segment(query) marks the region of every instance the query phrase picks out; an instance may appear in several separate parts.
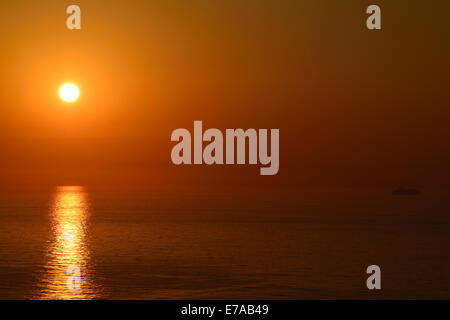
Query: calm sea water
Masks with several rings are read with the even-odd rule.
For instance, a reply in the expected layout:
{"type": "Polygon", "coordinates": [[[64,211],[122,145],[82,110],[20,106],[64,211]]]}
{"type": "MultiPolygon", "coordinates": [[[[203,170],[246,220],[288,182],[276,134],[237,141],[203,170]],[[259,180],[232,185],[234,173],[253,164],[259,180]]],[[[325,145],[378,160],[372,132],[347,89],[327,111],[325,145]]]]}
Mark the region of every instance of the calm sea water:
{"type": "Polygon", "coordinates": [[[277,197],[255,194],[248,198],[225,195],[204,197],[143,192],[98,192],[79,187],[59,187],[54,190],[2,193],[0,200],[0,299],[305,299],[390,298],[450,298],[450,207],[448,195],[424,194],[420,196],[394,197],[387,191],[356,192],[349,190],[338,194],[332,192],[300,193],[277,197]],[[366,290],[366,267],[372,264],[380,265],[382,273],[382,291],[366,290]],[[67,285],[70,265],[80,268],[80,289],[70,289],[67,285]]]}

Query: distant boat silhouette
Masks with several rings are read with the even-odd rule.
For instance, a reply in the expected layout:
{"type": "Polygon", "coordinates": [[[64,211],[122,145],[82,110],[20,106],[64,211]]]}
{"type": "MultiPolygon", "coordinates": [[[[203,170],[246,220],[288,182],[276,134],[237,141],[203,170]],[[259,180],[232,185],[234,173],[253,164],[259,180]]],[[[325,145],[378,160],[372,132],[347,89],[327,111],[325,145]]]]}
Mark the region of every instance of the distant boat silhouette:
{"type": "Polygon", "coordinates": [[[416,189],[408,189],[403,187],[399,187],[391,193],[394,195],[419,195],[420,193],[421,192],[416,189]]]}

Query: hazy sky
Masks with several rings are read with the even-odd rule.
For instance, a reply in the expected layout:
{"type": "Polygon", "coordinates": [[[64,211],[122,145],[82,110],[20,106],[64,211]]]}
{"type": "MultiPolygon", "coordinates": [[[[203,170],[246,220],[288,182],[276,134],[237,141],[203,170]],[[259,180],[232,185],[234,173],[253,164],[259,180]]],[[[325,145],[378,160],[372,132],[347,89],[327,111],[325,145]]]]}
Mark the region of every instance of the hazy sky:
{"type": "Polygon", "coordinates": [[[233,186],[263,187],[276,189],[322,187],[395,187],[400,184],[417,187],[449,187],[450,135],[450,29],[448,17],[450,5],[449,1],[344,1],[260,0],[60,1],[1,1],[0,41],[0,141],[2,177],[0,183],[2,187],[65,185],[145,186],[151,188],[217,188],[233,186]],[[177,128],[192,128],[194,120],[202,120],[204,128],[280,128],[280,170],[277,176],[259,177],[259,166],[174,166],[170,159],[170,133],[177,128]],[[382,8],[382,31],[368,31],[365,26],[365,7],[376,2],[382,8]],[[58,98],[58,89],[64,82],[74,82],[80,87],[81,97],[75,104],[67,105],[58,98]],[[79,3],[82,11],[82,31],[66,30],[66,6],[79,3]]]}

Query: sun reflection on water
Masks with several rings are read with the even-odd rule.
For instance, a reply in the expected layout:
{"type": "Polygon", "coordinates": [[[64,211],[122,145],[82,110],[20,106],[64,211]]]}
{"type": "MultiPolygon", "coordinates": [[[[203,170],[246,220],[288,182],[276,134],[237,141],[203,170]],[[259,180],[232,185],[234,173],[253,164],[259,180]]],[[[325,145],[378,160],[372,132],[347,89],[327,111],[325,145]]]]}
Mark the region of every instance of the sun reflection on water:
{"type": "Polygon", "coordinates": [[[89,218],[89,206],[86,193],[83,187],[77,186],[64,186],[56,189],[50,211],[51,235],[47,248],[47,262],[45,268],[45,274],[41,282],[42,289],[40,296],[41,299],[91,299],[97,297],[97,289],[92,278],[92,267],[90,263],[89,250],[87,243],[87,226],[89,218]],[[80,285],[79,289],[68,286],[68,280],[73,274],[68,273],[69,268],[78,267],[80,271],[80,285]]]}

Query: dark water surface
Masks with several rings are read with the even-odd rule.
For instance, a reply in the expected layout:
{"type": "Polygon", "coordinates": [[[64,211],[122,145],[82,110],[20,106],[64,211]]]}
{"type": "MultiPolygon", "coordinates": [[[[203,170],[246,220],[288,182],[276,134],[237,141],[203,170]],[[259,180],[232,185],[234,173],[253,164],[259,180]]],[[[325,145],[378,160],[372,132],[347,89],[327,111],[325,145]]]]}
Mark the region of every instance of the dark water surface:
{"type": "Polygon", "coordinates": [[[255,195],[249,198],[226,195],[202,197],[183,195],[156,195],[149,192],[98,192],[79,187],[59,187],[51,192],[3,192],[0,198],[0,299],[198,299],[301,299],[382,298],[450,298],[450,208],[448,195],[424,194],[420,196],[394,197],[388,191],[356,192],[349,191],[338,194],[330,192],[304,193],[282,197],[255,195]],[[367,291],[365,269],[372,264],[380,265],[382,273],[382,291],[367,291]],[[70,266],[79,267],[81,276],[80,289],[69,288],[67,284],[70,266]]]}

